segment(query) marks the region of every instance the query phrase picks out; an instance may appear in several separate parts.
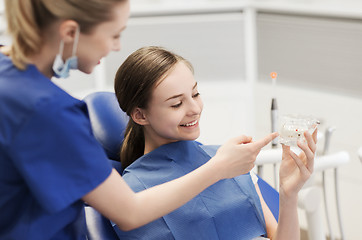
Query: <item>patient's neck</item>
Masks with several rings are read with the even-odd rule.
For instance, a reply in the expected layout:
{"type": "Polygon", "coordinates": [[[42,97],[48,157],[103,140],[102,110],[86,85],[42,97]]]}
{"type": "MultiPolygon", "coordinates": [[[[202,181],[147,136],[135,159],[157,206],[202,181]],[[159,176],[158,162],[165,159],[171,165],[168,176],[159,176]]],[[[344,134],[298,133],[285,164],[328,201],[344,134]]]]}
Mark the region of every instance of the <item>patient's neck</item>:
{"type": "Polygon", "coordinates": [[[161,146],[172,142],[176,142],[180,140],[165,139],[157,135],[149,134],[145,134],[145,143],[144,154],[146,154],[156,149],[161,146]]]}

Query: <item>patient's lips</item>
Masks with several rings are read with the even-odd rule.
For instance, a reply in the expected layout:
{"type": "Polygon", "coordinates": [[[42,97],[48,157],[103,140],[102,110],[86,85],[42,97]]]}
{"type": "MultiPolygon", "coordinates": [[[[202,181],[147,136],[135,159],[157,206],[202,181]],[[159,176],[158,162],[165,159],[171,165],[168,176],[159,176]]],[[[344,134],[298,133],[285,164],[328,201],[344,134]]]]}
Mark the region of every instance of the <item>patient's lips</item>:
{"type": "Polygon", "coordinates": [[[194,121],[184,124],[180,125],[183,127],[193,127],[197,125],[198,125],[198,120],[194,120],[194,121]]]}

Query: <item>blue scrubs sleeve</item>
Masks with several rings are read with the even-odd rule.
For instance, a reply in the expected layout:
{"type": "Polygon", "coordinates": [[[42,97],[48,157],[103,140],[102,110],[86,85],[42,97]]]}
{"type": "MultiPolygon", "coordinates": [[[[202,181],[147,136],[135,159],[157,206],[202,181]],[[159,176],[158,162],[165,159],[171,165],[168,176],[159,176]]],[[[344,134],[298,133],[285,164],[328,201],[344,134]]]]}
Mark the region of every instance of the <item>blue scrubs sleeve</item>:
{"type": "Polygon", "coordinates": [[[92,134],[90,123],[87,112],[87,109],[84,103],[75,99],[69,102],[58,101],[54,103],[54,98],[43,99],[37,103],[36,109],[24,122],[18,130],[12,142],[10,151],[14,158],[14,163],[18,170],[25,179],[31,192],[41,206],[49,212],[56,212],[62,210],[68,206],[81,198],[96,187],[110,175],[112,169],[103,150],[92,134]]]}

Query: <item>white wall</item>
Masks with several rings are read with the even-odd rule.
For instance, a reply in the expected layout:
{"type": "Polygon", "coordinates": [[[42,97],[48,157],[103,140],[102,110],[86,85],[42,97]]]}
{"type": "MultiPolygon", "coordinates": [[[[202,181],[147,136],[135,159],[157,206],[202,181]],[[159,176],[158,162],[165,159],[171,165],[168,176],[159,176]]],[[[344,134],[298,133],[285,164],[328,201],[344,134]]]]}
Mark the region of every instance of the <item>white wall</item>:
{"type": "Polygon", "coordinates": [[[0,0],[0,44],[5,45],[9,43],[10,42],[9,38],[5,36],[6,27],[6,23],[4,13],[4,1],[2,0],[0,0]]]}

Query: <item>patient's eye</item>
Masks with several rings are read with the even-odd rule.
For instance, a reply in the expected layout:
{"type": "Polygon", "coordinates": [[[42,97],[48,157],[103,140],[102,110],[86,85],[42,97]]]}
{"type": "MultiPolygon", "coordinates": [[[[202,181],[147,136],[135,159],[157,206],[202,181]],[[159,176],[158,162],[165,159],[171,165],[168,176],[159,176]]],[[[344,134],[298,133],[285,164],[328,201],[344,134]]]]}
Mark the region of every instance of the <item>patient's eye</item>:
{"type": "Polygon", "coordinates": [[[171,106],[173,108],[177,108],[181,106],[182,104],[182,102],[179,103],[171,106]]]}
{"type": "Polygon", "coordinates": [[[121,38],[121,34],[116,34],[118,35],[114,35],[113,38],[116,40],[121,38]]]}
{"type": "Polygon", "coordinates": [[[195,98],[197,97],[200,96],[200,93],[198,92],[191,97],[195,98]]]}

